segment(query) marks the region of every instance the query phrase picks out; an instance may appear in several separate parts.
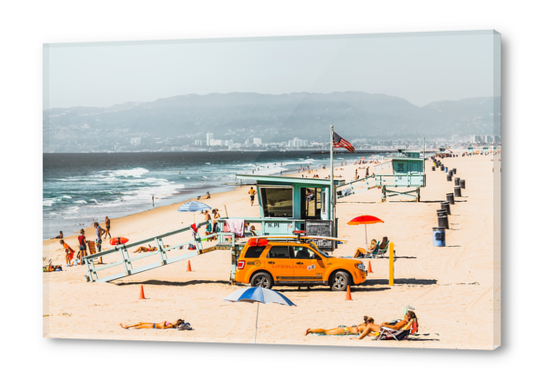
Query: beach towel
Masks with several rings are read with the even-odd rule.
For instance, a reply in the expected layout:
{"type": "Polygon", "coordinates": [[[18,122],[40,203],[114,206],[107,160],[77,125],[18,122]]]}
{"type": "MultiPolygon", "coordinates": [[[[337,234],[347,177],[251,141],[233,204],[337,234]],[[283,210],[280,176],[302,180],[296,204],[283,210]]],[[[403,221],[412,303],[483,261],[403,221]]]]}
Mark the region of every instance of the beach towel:
{"type": "Polygon", "coordinates": [[[191,228],[192,236],[195,240],[196,239],[199,226],[200,225],[195,223],[191,225],[191,228]]]}
{"type": "Polygon", "coordinates": [[[240,237],[244,237],[244,227],[245,223],[244,219],[225,219],[226,223],[229,228],[236,236],[240,237]]]}

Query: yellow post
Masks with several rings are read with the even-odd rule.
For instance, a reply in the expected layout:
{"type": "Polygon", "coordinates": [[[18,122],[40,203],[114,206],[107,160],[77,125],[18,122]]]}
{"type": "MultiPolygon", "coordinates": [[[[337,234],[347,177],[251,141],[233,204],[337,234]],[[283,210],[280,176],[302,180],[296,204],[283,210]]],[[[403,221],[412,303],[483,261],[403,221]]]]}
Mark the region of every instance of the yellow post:
{"type": "Polygon", "coordinates": [[[394,285],[394,244],[395,243],[391,242],[389,244],[389,285],[392,286],[394,285]]]}

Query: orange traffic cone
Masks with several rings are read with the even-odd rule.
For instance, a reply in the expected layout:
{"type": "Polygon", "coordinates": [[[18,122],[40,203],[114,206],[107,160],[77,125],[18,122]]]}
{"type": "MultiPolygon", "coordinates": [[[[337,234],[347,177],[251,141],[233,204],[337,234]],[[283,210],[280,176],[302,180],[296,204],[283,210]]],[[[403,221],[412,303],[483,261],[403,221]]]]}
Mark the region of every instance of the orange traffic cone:
{"type": "Polygon", "coordinates": [[[143,285],[141,285],[140,291],[140,295],[139,299],[145,299],[144,291],[143,289],[143,285]]]}
{"type": "Polygon", "coordinates": [[[350,286],[347,286],[347,291],[346,300],[352,300],[350,289],[350,286]]]}
{"type": "Polygon", "coordinates": [[[187,267],[187,272],[193,271],[191,269],[191,265],[189,260],[188,262],[187,267]]]}
{"type": "Polygon", "coordinates": [[[371,262],[369,260],[368,262],[368,273],[373,273],[371,266],[371,262]]]}

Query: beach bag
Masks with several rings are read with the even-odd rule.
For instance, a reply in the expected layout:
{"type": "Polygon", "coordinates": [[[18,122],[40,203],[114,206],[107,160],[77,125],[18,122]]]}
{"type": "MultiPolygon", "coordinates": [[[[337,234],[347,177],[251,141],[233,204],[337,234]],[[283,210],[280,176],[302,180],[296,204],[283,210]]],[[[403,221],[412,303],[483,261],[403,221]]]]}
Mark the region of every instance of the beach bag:
{"type": "Polygon", "coordinates": [[[184,322],[178,326],[178,330],[192,330],[192,328],[190,324],[191,323],[186,323],[184,322]]]}

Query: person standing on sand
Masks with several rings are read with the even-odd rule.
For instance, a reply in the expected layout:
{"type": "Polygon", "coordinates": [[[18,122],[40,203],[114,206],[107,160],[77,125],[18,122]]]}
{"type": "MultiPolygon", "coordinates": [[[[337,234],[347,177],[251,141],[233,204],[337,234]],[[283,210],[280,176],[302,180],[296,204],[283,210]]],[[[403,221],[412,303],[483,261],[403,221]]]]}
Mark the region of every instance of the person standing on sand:
{"type": "Polygon", "coordinates": [[[111,220],[107,217],[109,216],[105,216],[105,221],[106,231],[104,235],[104,239],[107,234],[111,239],[110,230],[110,222],[111,220]]]}
{"type": "MultiPolygon", "coordinates": [[[[99,254],[101,252],[102,238],[102,237],[105,233],[105,231],[104,229],[100,227],[98,222],[94,222],[94,226],[96,231],[96,237],[97,235],[96,242],[96,250],[99,254]]],[[[99,262],[101,265],[103,262],[102,257],[100,257],[99,262]]]]}
{"type": "Polygon", "coordinates": [[[87,243],[84,229],[80,229],[80,235],[78,236],[79,244],[79,252],[77,256],[78,259],[79,257],[79,264],[81,265],[83,264],[82,259],[85,256],[87,256],[86,249],[87,251],[87,246],[86,248],[87,243]]]}
{"type": "Polygon", "coordinates": [[[63,241],[65,240],[60,240],[60,244],[62,245],[65,250],[66,254],[66,265],[71,265],[72,260],[75,252],[68,244],[63,241]]]}
{"type": "Polygon", "coordinates": [[[249,189],[248,193],[250,196],[251,207],[252,206],[253,206],[254,199],[256,192],[253,188],[254,187],[250,187],[250,191],[249,189]]]}
{"type": "Polygon", "coordinates": [[[152,195],[152,204],[154,208],[154,195],[152,195]]]}
{"type": "MultiPolygon", "coordinates": [[[[205,235],[207,235],[211,234],[212,230],[212,223],[210,222],[209,223],[206,228],[205,233],[205,235]]],[[[205,221],[210,221],[211,221],[211,217],[208,211],[209,210],[205,210],[204,212],[205,216],[205,221]]]]}

